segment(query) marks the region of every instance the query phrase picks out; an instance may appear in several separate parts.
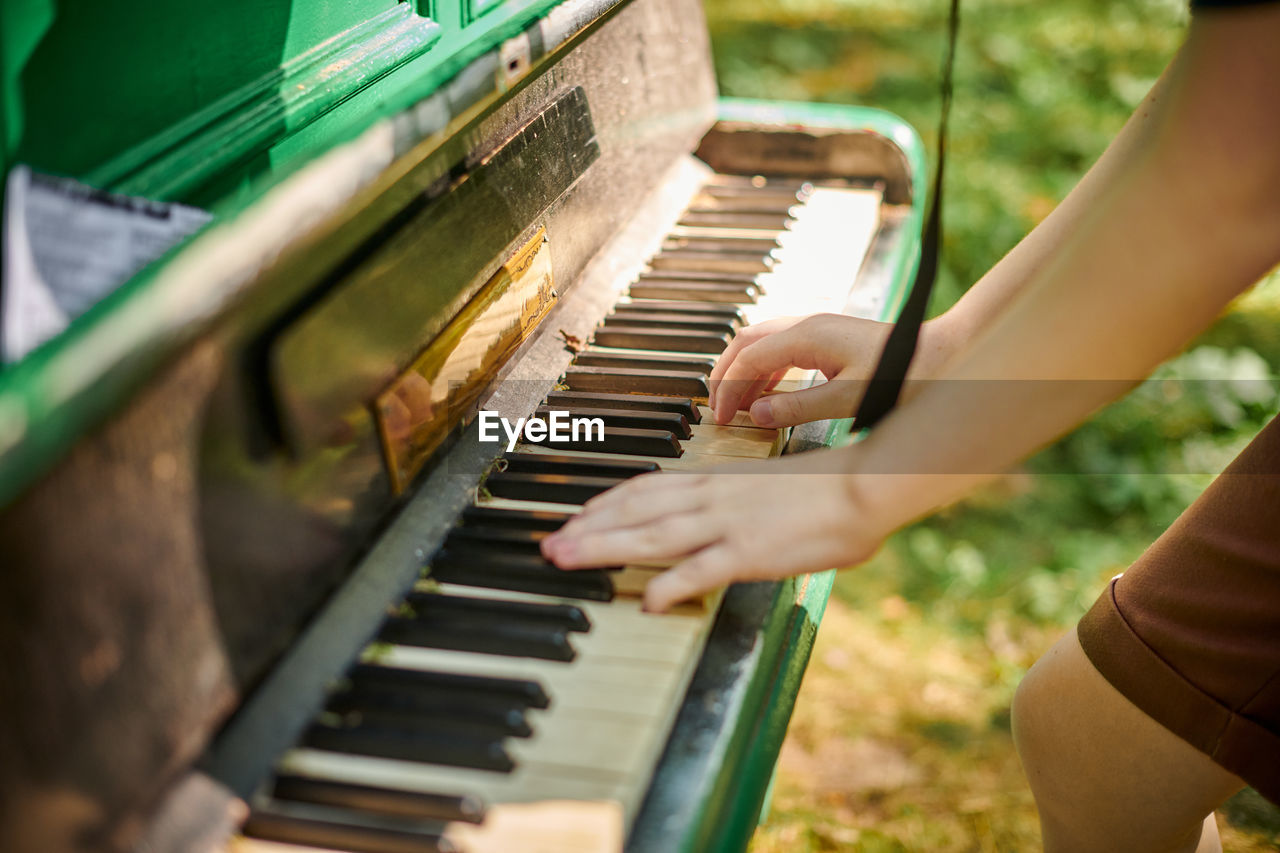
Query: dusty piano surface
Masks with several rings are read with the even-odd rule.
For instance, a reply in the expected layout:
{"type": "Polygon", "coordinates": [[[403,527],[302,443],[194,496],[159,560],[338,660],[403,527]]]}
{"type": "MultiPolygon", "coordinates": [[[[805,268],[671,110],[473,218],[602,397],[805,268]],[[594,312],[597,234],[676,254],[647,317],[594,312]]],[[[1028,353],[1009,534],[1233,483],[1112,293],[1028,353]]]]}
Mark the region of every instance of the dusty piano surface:
{"type": "MultiPolygon", "coordinates": [[[[0,679],[5,726],[0,741],[0,839],[15,849],[194,849],[227,844],[238,850],[689,850],[742,848],[755,824],[831,578],[744,585],[662,616],[640,613],[637,594],[658,566],[559,574],[537,557],[537,541],[593,494],[645,470],[677,471],[829,445],[846,427],[830,422],[786,432],[712,423],[705,407],[709,366],[740,327],[772,317],[831,310],[890,317],[918,249],[920,148],[909,128],[876,111],[717,100],[699,4],[690,0],[524,4],[456,50],[470,61],[378,95],[381,106],[334,124],[333,139],[218,206],[216,224],[31,357],[0,374],[1,653],[13,664],[0,679]],[[478,408],[515,418],[555,409],[605,422],[604,442],[513,447],[479,440],[478,408]]],[[[444,15],[465,30],[484,18],[444,15]]]]}

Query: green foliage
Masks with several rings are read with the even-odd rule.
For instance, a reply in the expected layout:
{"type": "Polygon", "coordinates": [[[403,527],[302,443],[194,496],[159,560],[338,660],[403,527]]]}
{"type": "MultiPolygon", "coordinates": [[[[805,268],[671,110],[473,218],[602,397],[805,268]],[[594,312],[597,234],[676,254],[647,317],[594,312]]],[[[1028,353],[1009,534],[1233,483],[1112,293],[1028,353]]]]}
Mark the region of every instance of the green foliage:
{"type": "Polygon", "coordinates": [[[1261,795],[1251,788],[1245,788],[1225,804],[1222,810],[1234,826],[1255,831],[1268,841],[1280,843],[1280,809],[1266,801],[1261,795]]]}

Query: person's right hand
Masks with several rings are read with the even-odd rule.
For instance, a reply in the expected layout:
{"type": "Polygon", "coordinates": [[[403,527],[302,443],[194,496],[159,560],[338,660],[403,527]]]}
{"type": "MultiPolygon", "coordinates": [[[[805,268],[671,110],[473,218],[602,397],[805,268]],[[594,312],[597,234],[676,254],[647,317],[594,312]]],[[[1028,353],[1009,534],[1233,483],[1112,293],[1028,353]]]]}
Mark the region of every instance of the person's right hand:
{"type": "Polygon", "coordinates": [[[782,427],[821,419],[850,417],[883,347],[891,324],[836,314],[817,314],[806,317],[776,319],[742,329],[722,354],[710,376],[712,392],[711,403],[716,423],[727,424],[740,409],[749,409],[753,422],[762,427],[782,427]],[[828,381],[800,391],[767,394],[790,367],[819,370],[828,381]]]}

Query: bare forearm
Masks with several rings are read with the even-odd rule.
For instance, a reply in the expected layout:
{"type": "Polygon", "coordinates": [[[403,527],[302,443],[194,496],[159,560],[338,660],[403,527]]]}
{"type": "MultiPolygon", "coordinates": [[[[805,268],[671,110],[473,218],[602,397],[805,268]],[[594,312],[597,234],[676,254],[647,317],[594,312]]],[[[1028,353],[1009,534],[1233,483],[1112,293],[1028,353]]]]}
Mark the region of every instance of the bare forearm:
{"type": "Polygon", "coordinates": [[[1151,140],[1155,132],[1152,115],[1167,94],[1169,78],[1174,69],[1172,65],[1127,121],[1121,131],[1094,165],[1056,208],[965,293],[963,297],[946,313],[927,324],[918,355],[922,365],[912,378],[928,378],[939,375],[948,360],[956,356],[1009,305],[1019,292],[1040,270],[1061,244],[1064,238],[1078,227],[1151,140]]]}
{"type": "Polygon", "coordinates": [[[876,479],[874,503],[896,526],[956,497],[1071,428],[1098,407],[1120,395],[1212,321],[1229,300],[1259,278],[1280,256],[1280,206],[1274,197],[1280,170],[1274,148],[1280,129],[1274,105],[1280,102],[1280,62],[1271,55],[1280,32],[1280,15],[1273,9],[1235,13],[1235,20],[1200,21],[1153,99],[1146,102],[1079,191],[990,275],[957,317],[979,325],[944,369],[852,453],[859,472],[907,475],[876,479]]]}
{"type": "MultiPolygon", "coordinates": [[[[963,352],[984,328],[988,327],[1044,265],[1066,236],[1080,226],[1087,214],[1097,205],[1107,189],[1123,174],[1125,167],[1150,140],[1153,133],[1151,111],[1165,93],[1169,72],[1165,73],[1096,163],[1056,208],[979,280],[973,284],[961,299],[945,313],[924,325],[909,376],[911,380],[925,380],[939,376],[949,361],[963,352]]],[[[910,386],[905,399],[914,396],[915,386],[910,386]]]]}

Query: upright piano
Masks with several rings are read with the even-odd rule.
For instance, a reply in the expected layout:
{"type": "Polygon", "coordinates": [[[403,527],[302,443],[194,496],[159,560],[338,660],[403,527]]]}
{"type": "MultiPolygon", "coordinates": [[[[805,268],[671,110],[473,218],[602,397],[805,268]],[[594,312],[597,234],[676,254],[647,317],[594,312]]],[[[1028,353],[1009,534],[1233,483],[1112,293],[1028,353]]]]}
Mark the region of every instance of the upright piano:
{"type": "MultiPolygon", "coordinates": [[[[831,310],[891,319],[918,260],[923,188],[921,143],[907,124],[876,109],[718,98],[702,9],[698,0],[236,0],[223,4],[27,0],[2,7],[5,169],[71,178],[98,191],[208,210],[210,222],[73,319],[68,327],[0,372],[0,850],[39,853],[102,851],[700,851],[744,849],[765,804],[774,764],[831,583],[831,573],[738,586],[662,615],[642,613],[637,595],[659,566],[560,573],[539,557],[538,542],[592,496],[633,475],[809,450],[843,440],[849,422],[825,422],[785,431],[712,423],[705,406],[710,365],[740,327],[771,317],[831,310]],[[604,429],[556,444],[481,440],[480,410],[515,419],[560,410],[604,429]]],[[[798,387],[821,378],[794,371],[783,382],[798,387]]]]}

